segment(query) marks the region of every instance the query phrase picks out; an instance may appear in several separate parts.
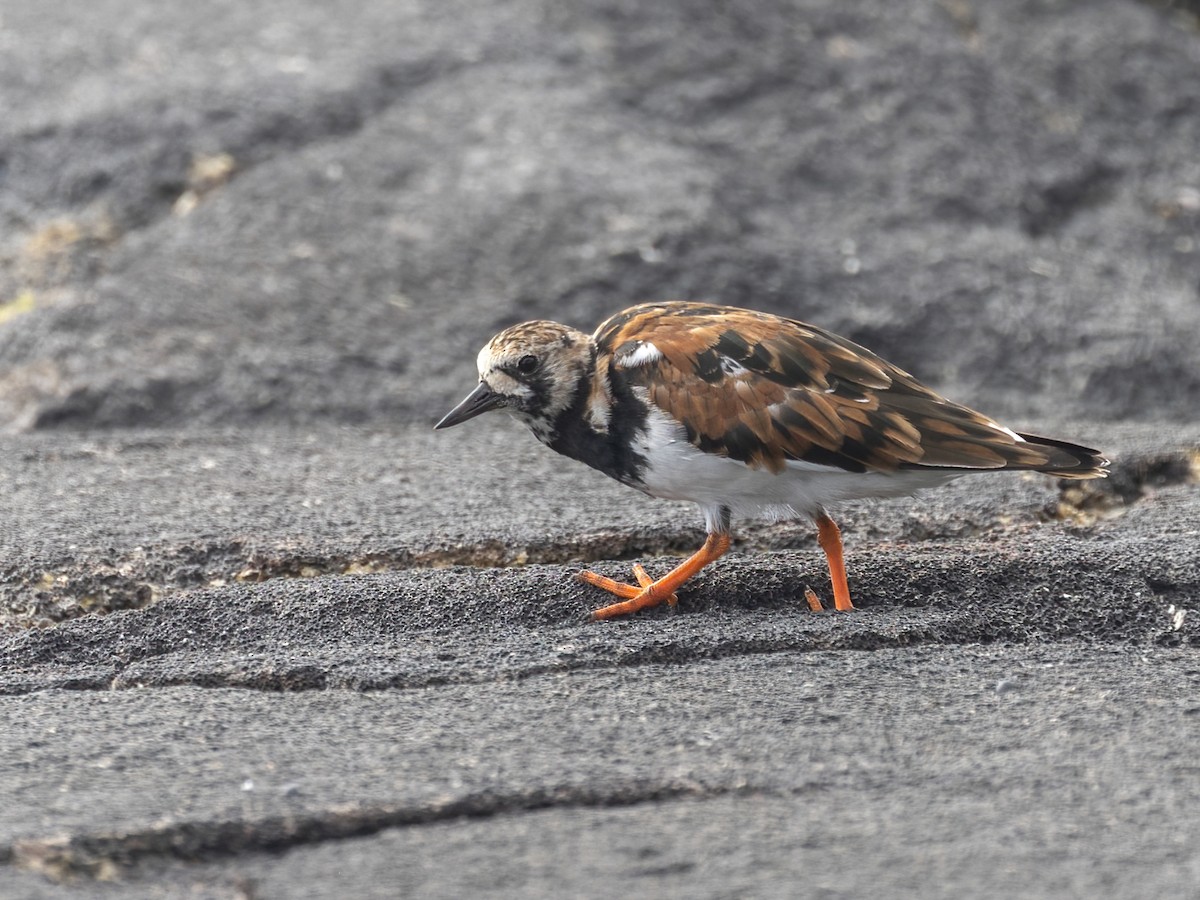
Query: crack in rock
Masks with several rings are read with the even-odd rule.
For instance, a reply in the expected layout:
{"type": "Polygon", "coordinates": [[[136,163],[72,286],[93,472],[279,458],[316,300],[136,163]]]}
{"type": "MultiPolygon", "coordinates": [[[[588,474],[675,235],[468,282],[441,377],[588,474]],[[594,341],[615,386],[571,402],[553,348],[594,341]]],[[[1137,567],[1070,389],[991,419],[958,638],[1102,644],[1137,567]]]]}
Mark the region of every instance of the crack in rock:
{"type": "Polygon", "coordinates": [[[233,582],[253,584],[271,580],[314,578],[329,575],[364,575],[392,571],[441,569],[459,566],[478,568],[515,568],[538,564],[585,564],[598,561],[634,559],[649,556],[685,555],[695,550],[695,535],[658,536],[630,531],[575,536],[549,544],[511,544],[499,539],[487,539],[471,544],[450,544],[419,550],[405,548],[361,553],[323,553],[280,550],[248,552],[238,540],[221,545],[142,548],[120,560],[60,566],[48,571],[11,571],[0,585],[0,632],[5,624],[45,626],[90,614],[125,609],[143,609],[174,593],[199,588],[222,588],[233,582]]]}
{"type": "MultiPolygon", "coordinates": [[[[64,565],[50,571],[11,569],[0,585],[0,626],[48,625],[98,612],[145,608],[170,595],[191,589],[284,579],[358,575],[392,571],[437,569],[461,566],[490,569],[523,567],[529,565],[584,565],[605,561],[686,555],[694,551],[699,539],[690,528],[675,534],[610,531],[560,537],[553,543],[511,543],[498,538],[486,538],[470,543],[442,543],[420,549],[396,548],[355,553],[324,553],[285,547],[263,549],[249,548],[238,538],[223,544],[137,548],[120,559],[64,565]]],[[[1085,528],[1120,516],[1157,489],[1182,484],[1200,483],[1200,448],[1193,447],[1124,456],[1114,460],[1108,479],[1061,482],[1059,495],[1036,514],[1043,521],[1065,521],[1085,528]]],[[[749,522],[741,530],[736,544],[740,551],[779,549],[777,529],[769,524],[749,522]]],[[[812,542],[788,530],[785,546],[812,542]]],[[[914,531],[905,536],[914,542],[930,537],[914,531]]]]}
{"type": "Polygon", "coordinates": [[[88,833],[18,840],[9,846],[0,846],[0,861],[42,874],[56,883],[82,879],[113,880],[135,874],[138,866],[157,860],[194,862],[254,853],[285,851],[295,847],[368,836],[390,829],[566,808],[609,808],[687,799],[711,799],[723,796],[761,794],[764,790],[747,785],[706,785],[684,779],[657,783],[633,783],[614,786],[562,785],[505,793],[487,791],[418,804],[388,804],[356,805],[293,814],[282,814],[255,820],[181,821],[126,831],[88,833]]]}

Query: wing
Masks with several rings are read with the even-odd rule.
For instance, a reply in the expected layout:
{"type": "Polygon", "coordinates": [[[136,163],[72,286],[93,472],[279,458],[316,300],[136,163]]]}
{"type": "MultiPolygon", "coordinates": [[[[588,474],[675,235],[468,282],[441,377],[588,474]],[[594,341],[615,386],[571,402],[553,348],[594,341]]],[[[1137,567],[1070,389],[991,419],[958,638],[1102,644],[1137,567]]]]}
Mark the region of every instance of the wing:
{"type": "Polygon", "coordinates": [[[593,337],[601,353],[611,353],[611,375],[643,389],[651,403],[683,424],[689,441],[700,449],[780,472],[788,461],[804,461],[856,472],[910,468],[965,469],[1031,469],[1084,478],[1083,469],[1103,462],[1094,451],[1017,434],[985,416],[947,400],[866,349],[829,332],[801,322],[752,311],[681,302],[635,306],[602,324],[593,337]]]}

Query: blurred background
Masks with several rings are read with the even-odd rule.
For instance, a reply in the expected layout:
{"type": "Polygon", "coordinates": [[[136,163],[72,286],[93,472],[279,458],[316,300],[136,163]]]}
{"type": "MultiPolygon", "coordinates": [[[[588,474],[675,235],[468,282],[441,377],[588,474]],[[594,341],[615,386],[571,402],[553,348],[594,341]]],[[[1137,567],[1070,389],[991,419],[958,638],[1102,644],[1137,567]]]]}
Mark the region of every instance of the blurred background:
{"type": "Polygon", "coordinates": [[[519,319],[549,316],[589,330],[614,311],[644,300],[691,299],[749,306],[813,321],[863,343],[954,397],[1010,419],[1163,420],[1194,415],[1200,391],[1200,23],[1195,4],[1131,0],[840,2],[836,0],[509,2],[394,0],[147,3],[128,0],[2,1],[0,25],[0,430],[429,424],[474,383],[474,353],[494,330],[519,319]]]}

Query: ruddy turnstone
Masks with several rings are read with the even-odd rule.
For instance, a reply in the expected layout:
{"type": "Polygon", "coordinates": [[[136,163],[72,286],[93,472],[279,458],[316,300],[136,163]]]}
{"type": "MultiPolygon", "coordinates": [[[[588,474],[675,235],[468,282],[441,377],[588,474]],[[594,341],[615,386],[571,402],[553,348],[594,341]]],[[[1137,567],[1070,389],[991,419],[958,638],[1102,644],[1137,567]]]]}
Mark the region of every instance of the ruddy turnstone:
{"type": "MultiPolygon", "coordinates": [[[[674,606],[678,587],[729,549],[732,516],[758,513],[812,517],[828,563],[836,610],[853,610],[846,576],[841,535],[825,507],[846,500],[907,495],[974,471],[1029,470],[1069,479],[1105,477],[1107,461],[1095,450],[1062,441],[1018,433],[977,412],[946,399],[870,351],[819,327],[761,312],[688,302],[635,305],[605,321],[591,336],[553,321],[533,321],[511,326],[493,337],[478,355],[479,385],[434,427],[446,428],[501,407],[529,426],[540,442],[651,496],[696,502],[703,513],[708,537],[699,551],[660,579],[651,579],[640,565],[633,568],[638,585],[619,582],[586,570],[579,577],[623,599],[594,611],[593,619],[606,619],[667,602],[674,606]]],[[[812,609],[823,608],[813,591],[804,590],[812,609]]]]}

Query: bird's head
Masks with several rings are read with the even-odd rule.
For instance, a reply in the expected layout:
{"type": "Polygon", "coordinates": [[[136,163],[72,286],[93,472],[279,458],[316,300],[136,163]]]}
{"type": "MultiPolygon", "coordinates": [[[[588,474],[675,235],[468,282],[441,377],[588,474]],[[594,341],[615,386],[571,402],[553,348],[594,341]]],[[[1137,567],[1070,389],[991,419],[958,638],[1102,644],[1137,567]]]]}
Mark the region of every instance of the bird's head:
{"type": "Polygon", "coordinates": [[[504,408],[531,427],[540,439],[547,439],[558,416],[570,407],[592,363],[592,349],[589,337],[581,332],[555,322],[538,320],[512,326],[494,336],[480,352],[477,359],[480,381],[476,388],[436,424],[438,429],[454,426],[490,410],[504,408]]]}

